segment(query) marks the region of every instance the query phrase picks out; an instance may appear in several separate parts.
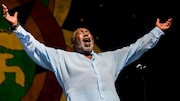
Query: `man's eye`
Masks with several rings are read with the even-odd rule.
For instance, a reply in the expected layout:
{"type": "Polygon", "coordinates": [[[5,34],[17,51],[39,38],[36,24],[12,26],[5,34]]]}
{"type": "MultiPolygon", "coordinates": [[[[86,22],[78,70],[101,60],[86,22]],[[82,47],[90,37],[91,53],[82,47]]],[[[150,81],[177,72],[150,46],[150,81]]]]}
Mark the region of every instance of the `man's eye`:
{"type": "Polygon", "coordinates": [[[82,32],[79,32],[79,34],[82,34],[82,32]]]}

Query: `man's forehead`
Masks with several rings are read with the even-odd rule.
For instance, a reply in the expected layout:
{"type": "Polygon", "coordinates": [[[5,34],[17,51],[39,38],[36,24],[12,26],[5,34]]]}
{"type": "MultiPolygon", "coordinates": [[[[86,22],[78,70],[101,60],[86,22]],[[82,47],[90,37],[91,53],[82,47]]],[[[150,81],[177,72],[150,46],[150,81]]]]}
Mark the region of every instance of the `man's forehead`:
{"type": "Polygon", "coordinates": [[[88,29],[84,27],[79,27],[81,28],[78,28],[74,31],[73,36],[79,33],[84,32],[89,32],[90,33],[89,29],[88,29]]]}
{"type": "Polygon", "coordinates": [[[77,31],[87,31],[89,29],[85,28],[78,28],[77,31]]]}

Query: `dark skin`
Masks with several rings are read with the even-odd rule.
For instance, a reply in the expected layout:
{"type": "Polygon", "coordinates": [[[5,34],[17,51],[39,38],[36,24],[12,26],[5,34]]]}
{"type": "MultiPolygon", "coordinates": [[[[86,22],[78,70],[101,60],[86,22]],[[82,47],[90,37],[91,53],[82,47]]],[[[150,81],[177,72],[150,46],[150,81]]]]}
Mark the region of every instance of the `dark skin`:
{"type": "Polygon", "coordinates": [[[89,58],[91,59],[91,53],[93,49],[94,45],[94,39],[91,33],[88,29],[84,28],[78,28],[73,34],[72,41],[72,45],[75,51],[79,53],[83,54],[89,58]]]}
{"type": "MultiPolygon", "coordinates": [[[[78,52],[79,53],[84,54],[87,58],[91,59],[92,58],[91,53],[93,51],[94,43],[94,39],[90,31],[86,28],[79,28],[75,30],[73,34],[72,40],[72,44],[74,51],[78,52]]],[[[6,20],[13,26],[17,24],[18,22],[18,17],[17,19],[18,13],[19,12],[15,12],[13,16],[9,16],[11,15],[9,14],[7,6],[6,7],[3,3],[2,5],[3,15],[6,20]]],[[[155,25],[163,31],[164,31],[170,28],[170,27],[172,23],[172,18],[167,19],[166,21],[161,23],[159,18],[157,18],[155,25]]],[[[16,27],[15,30],[17,29],[16,27]]]]}

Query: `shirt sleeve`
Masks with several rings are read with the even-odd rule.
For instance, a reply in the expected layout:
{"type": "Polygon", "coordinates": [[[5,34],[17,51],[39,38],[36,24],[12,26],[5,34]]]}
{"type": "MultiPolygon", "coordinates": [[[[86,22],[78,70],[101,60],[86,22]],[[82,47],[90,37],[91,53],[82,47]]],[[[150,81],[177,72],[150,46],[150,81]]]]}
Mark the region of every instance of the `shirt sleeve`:
{"type": "Polygon", "coordinates": [[[146,52],[151,49],[155,46],[156,46],[157,43],[162,35],[164,35],[164,32],[160,29],[158,27],[154,27],[154,28],[143,36],[139,38],[133,43],[120,49],[118,49],[114,51],[113,50],[114,61],[115,59],[114,63],[116,67],[115,68],[116,72],[116,76],[117,78],[119,74],[122,69],[126,66],[130,64],[138,59],[146,52]]]}
{"type": "Polygon", "coordinates": [[[151,30],[151,34],[152,32],[158,39],[161,35],[165,35],[165,33],[157,27],[155,27],[155,28],[151,30]],[[158,32],[158,33],[157,34],[157,32],[158,32]]]}
{"type": "Polygon", "coordinates": [[[47,69],[53,71],[54,68],[53,67],[51,62],[53,61],[54,64],[56,64],[57,60],[56,61],[58,54],[57,56],[56,52],[57,54],[56,49],[49,47],[46,46],[42,43],[35,39],[33,35],[27,31],[21,26],[19,26],[18,29],[13,31],[14,33],[19,39],[23,47],[26,52],[31,58],[33,61],[42,67],[47,69]]]}

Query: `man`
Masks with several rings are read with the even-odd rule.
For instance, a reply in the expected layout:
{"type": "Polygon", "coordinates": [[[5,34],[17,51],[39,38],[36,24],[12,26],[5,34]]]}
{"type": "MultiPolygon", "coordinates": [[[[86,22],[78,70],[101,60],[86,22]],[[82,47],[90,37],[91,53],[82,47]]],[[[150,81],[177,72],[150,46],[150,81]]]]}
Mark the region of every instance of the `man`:
{"type": "Polygon", "coordinates": [[[74,32],[72,36],[72,46],[75,52],[71,52],[60,49],[54,49],[56,48],[46,46],[37,40],[28,32],[20,25],[18,24],[18,20],[17,18],[18,12],[15,12],[13,16],[9,15],[7,7],[3,3],[2,5],[4,18],[12,25],[11,29],[14,33],[19,39],[28,55],[32,58],[34,62],[35,62],[42,67],[55,73],[57,79],[64,91],[67,99],[67,101],[121,101],[116,91],[115,82],[122,69],[131,63],[135,61],[140,58],[143,54],[156,45],[160,37],[165,34],[164,31],[170,28],[172,22],[172,18],[168,18],[166,22],[160,23],[160,19],[158,17],[155,26],[151,31],[140,38],[134,43],[120,49],[99,53],[95,53],[93,49],[94,45],[94,39],[90,31],[86,28],[78,28],[74,32]]]}

